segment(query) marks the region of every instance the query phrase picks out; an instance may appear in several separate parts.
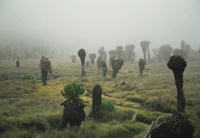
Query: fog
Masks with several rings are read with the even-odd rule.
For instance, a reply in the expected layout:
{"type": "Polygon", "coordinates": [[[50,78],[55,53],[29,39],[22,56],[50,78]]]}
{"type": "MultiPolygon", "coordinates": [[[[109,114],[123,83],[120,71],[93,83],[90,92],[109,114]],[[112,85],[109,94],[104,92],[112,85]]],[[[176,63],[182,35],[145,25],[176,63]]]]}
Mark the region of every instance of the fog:
{"type": "Polygon", "coordinates": [[[56,0],[0,0],[0,40],[15,43],[22,41],[28,41],[33,45],[41,45],[55,47],[58,49],[63,48],[67,50],[71,54],[77,54],[78,49],[83,48],[87,51],[92,52],[97,52],[100,47],[104,46],[106,51],[117,48],[115,46],[124,46],[128,44],[132,44],[136,46],[135,50],[142,58],[142,50],[140,44],[140,42],[144,40],[151,41],[150,45],[150,49],[154,48],[158,48],[163,44],[169,44],[174,48],[180,48],[180,43],[183,39],[186,44],[190,44],[191,48],[195,50],[199,50],[200,42],[200,0],[56,0]]]}

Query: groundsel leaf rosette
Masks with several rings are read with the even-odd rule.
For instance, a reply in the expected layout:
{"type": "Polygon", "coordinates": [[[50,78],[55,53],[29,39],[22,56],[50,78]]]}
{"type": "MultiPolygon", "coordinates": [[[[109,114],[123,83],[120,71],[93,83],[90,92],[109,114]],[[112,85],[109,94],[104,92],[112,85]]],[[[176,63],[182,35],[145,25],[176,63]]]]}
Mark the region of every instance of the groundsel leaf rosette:
{"type": "Polygon", "coordinates": [[[73,83],[71,84],[70,84],[64,87],[64,90],[61,90],[61,92],[62,96],[66,99],[78,99],[81,95],[85,95],[86,93],[86,91],[84,91],[83,87],[77,84],[73,83]]]}

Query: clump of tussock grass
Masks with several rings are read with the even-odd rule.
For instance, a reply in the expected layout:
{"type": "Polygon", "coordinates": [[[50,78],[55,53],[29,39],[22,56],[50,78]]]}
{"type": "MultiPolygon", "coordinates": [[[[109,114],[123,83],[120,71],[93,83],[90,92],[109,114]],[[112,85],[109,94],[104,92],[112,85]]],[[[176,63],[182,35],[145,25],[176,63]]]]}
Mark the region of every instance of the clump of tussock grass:
{"type": "Polygon", "coordinates": [[[139,103],[143,103],[145,100],[145,98],[144,98],[139,95],[135,94],[136,95],[129,95],[124,98],[128,101],[139,103]]]}
{"type": "Polygon", "coordinates": [[[196,114],[197,114],[199,118],[200,116],[200,106],[198,106],[196,110],[196,114]]]}
{"type": "Polygon", "coordinates": [[[79,77],[75,79],[74,78],[74,82],[86,82],[87,83],[92,81],[90,77],[79,77]]]}
{"type": "Polygon", "coordinates": [[[161,97],[163,100],[171,104],[175,104],[176,105],[177,104],[177,100],[174,96],[167,94],[162,94],[161,97]]]}
{"type": "Polygon", "coordinates": [[[31,138],[36,137],[37,133],[36,133],[26,130],[14,129],[16,130],[8,130],[2,134],[1,135],[2,138],[31,138]]]}
{"type": "Polygon", "coordinates": [[[137,89],[139,87],[135,84],[130,84],[128,88],[129,91],[132,91],[137,89]]]}
{"type": "Polygon", "coordinates": [[[22,116],[18,117],[13,117],[9,118],[1,117],[0,123],[1,125],[0,124],[0,129],[1,133],[4,133],[9,130],[15,130],[17,129],[22,130],[26,130],[38,132],[43,132],[49,129],[50,128],[48,123],[44,118],[36,116],[22,116]]]}
{"type": "Polygon", "coordinates": [[[195,129],[194,134],[194,138],[199,138],[200,134],[200,126],[199,128],[200,124],[200,117],[194,117],[194,116],[189,119],[191,120],[193,125],[195,129]]]}
{"type": "Polygon", "coordinates": [[[146,107],[151,107],[155,108],[155,110],[164,112],[175,113],[176,111],[176,104],[174,104],[174,101],[170,102],[169,100],[165,100],[164,97],[161,102],[158,98],[159,97],[152,97],[145,101],[145,103],[144,103],[146,107]]]}
{"type": "Polygon", "coordinates": [[[133,116],[135,113],[134,111],[130,110],[122,111],[124,110],[116,110],[115,112],[111,112],[107,110],[105,110],[100,113],[102,113],[102,117],[99,119],[97,120],[100,122],[104,122],[106,123],[111,121],[116,120],[120,122],[122,122],[126,120],[131,120],[133,116]]]}
{"type": "Polygon", "coordinates": [[[51,101],[54,99],[22,99],[22,97],[19,101],[19,99],[5,99],[1,100],[0,105],[4,105],[0,108],[4,111],[0,113],[0,133],[1,133],[7,137],[12,137],[15,133],[16,137],[19,137],[23,136],[24,132],[28,132],[32,134],[32,136],[40,132],[48,131],[51,129],[57,128],[60,123],[60,119],[62,118],[62,108],[58,106],[58,107],[54,108],[55,105],[60,104],[61,100],[57,100],[51,101]],[[10,136],[8,136],[7,131],[9,132],[12,131],[12,133],[10,133],[10,136]]]}
{"type": "Polygon", "coordinates": [[[17,123],[17,125],[22,129],[29,130],[33,130],[39,132],[43,132],[50,129],[50,126],[46,119],[41,117],[35,116],[33,117],[32,117],[25,119],[24,118],[21,120],[17,120],[18,125],[17,123]]]}
{"type": "Polygon", "coordinates": [[[135,95],[135,92],[131,92],[128,91],[120,93],[122,99],[123,98],[124,98],[129,95],[135,95]]]}
{"type": "Polygon", "coordinates": [[[132,136],[132,137],[142,132],[146,129],[145,126],[145,124],[139,123],[132,123],[126,122],[122,124],[111,125],[104,123],[97,122],[90,120],[83,122],[78,131],[74,131],[75,128],[69,126],[68,128],[62,131],[58,131],[55,129],[50,130],[50,132],[39,133],[37,136],[37,138],[47,138],[51,137],[56,138],[93,138],[110,137],[114,137],[125,136],[129,135],[129,137],[132,136]]]}
{"type": "MultiPolygon", "coordinates": [[[[106,122],[104,123],[109,122],[115,120],[122,122],[126,120],[131,120],[133,116],[135,113],[135,111],[131,110],[124,110],[116,109],[113,103],[107,100],[104,100],[100,106],[99,114],[100,116],[97,120],[100,122],[106,122]]],[[[90,112],[88,117],[91,118],[92,116],[92,112],[90,112]]]]}
{"type": "Polygon", "coordinates": [[[151,121],[155,121],[160,115],[161,117],[161,118],[158,124],[160,124],[166,120],[168,118],[172,116],[170,114],[166,114],[158,112],[149,112],[145,111],[143,112],[138,112],[136,117],[135,120],[141,122],[148,124],[150,124],[153,122],[151,121]]]}
{"type": "Polygon", "coordinates": [[[104,77],[103,80],[106,81],[112,81],[112,78],[110,77],[104,77]]]}
{"type": "Polygon", "coordinates": [[[62,100],[58,99],[33,99],[25,98],[27,99],[19,98],[15,99],[11,98],[9,99],[2,99],[0,103],[2,112],[0,112],[0,116],[4,116],[7,115],[6,117],[12,116],[10,117],[16,117],[24,115],[25,116],[30,114],[30,112],[32,116],[33,115],[44,114],[44,117],[47,113],[52,114],[61,114],[62,112],[62,106],[60,106],[60,104],[62,100]],[[56,108],[53,107],[56,106],[56,108]]]}
{"type": "Polygon", "coordinates": [[[127,96],[128,95],[134,95],[135,93],[134,92],[126,91],[122,91],[118,92],[115,92],[107,94],[106,95],[117,98],[123,98],[127,96]]]}
{"type": "Polygon", "coordinates": [[[36,80],[23,80],[25,81],[17,80],[12,80],[10,81],[4,81],[0,83],[1,90],[0,97],[1,98],[20,98],[24,96],[25,94],[29,94],[32,93],[35,88],[36,83],[38,83],[38,81],[36,80]]]}
{"type": "Polygon", "coordinates": [[[14,117],[19,116],[23,114],[22,112],[23,111],[19,109],[19,110],[14,107],[9,107],[11,108],[5,108],[1,113],[2,116],[9,117],[14,117]]]}
{"type": "Polygon", "coordinates": [[[187,98],[186,96],[186,104],[187,106],[191,106],[198,105],[200,103],[198,98],[192,97],[187,98]]]}
{"type": "Polygon", "coordinates": [[[127,86],[126,85],[122,85],[121,87],[121,85],[117,85],[116,88],[118,90],[122,91],[126,91],[127,90],[127,86]]]}
{"type": "Polygon", "coordinates": [[[52,115],[47,114],[45,117],[45,118],[49,125],[50,129],[54,129],[58,128],[60,124],[61,118],[62,117],[61,114],[57,113],[55,114],[50,114],[52,115]]]}

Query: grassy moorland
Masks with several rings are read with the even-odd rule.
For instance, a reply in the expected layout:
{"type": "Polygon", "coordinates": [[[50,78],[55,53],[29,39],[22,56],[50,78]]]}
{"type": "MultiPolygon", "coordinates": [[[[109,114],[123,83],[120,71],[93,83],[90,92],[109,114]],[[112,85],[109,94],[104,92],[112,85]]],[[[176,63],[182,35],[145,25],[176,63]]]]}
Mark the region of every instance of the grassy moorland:
{"type": "MultiPolygon", "coordinates": [[[[5,138],[67,138],[65,137],[74,138],[78,137],[93,138],[109,137],[120,138],[124,137],[129,138],[143,138],[150,126],[151,122],[161,116],[159,124],[163,122],[174,113],[176,112],[176,106],[177,102],[176,98],[177,94],[173,73],[167,66],[165,62],[154,62],[146,66],[143,76],[139,76],[139,70],[138,63],[125,63],[117,75],[115,79],[111,78],[112,69],[107,62],[108,72],[106,77],[102,77],[102,71],[98,69],[96,64],[86,68],[86,76],[81,78],[81,65],[79,60],[74,63],[66,59],[60,60],[51,59],[52,64],[53,74],[49,75],[48,78],[47,86],[43,86],[41,80],[23,80],[24,75],[31,73],[37,76],[42,76],[39,67],[38,69],[39,60],[20,60],[20,68],[17,68],[14,60],[2,60],[0,63],[0,77],[3,81],[0,81],[0,137],[5,138]],[[86,105],[85,110],[86,114],[86,118],[82,123],[78,131],[76,127],[72,127],[68,126],[65,130],[57,130],[62,114],[64,107],[59,104],[64,100],[61,91],[65,85],[71,84],[73,82],[79,84],[87,91],[86,95],[80,97],[85,101],[86,105]],[[94,121],[89,115],[91,111],[92,95],[92,90],[97,83],[102,86],[102,100],[106,99],[114,103],[117,110],[114,112],[106,112],[102,119],[94,121]],[[120,84],[122,80],[127,84],[121,86],[120,84]],[[158,100],[158,93],[161,97],[162,101],[158,100]]],[[[184,81],[183,88],[186,100],[186,114],[188,114],[195,128],[194,138],[200,137],[200,84],[199,66],[198,62],[189,62],[184,72],[184,81]]]]}

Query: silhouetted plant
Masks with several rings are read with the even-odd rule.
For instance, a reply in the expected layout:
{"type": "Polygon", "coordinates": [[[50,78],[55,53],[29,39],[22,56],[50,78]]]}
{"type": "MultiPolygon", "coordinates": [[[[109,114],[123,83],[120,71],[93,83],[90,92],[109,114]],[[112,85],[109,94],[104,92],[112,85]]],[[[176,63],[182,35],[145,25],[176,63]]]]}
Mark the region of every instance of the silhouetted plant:
{"type": "Polygon", "coordinates": [[[89,61],[86,61],[86,67],[89,67],[90,65],[89,61]]]}
{"type": "Polygon", "coordinates": [[[169,69],[170,68],[173,71],[175,79],[175,84],[177,88],[177,95],[178,93],[177,100],[178,98],[177,107],[177,112],[183,112],[184,114],[185,110],[185,99],[183,91],[183,73],[187,64],[183,58],[179,56],[171,56],[169,61],[167,65],[169,69]]]}
{"type": "Polygon", "coordinates": [[[147,42],[149,42],[148,47],[148,62],[152,61],[151,60],[150,52],[149,47],[150,41],[147,42]]]}
{"type": "Polygon", "coordinates": [[[110,57],[109,62],[110,60],[109,64],[110,62],[110,66],[112,66],[112,60],[114,60],[116,58],[117,52],[116,50],[110,50],[109,53],[110,57]]]}
{"type": "Polygon", "coordinates": [[[173,115],[169,118],[163,123],[158,127],[154,129],[153,130],[151,134],[151,138],[181,138],[185,137],[189,138],[193,138],[194,128],[190,119],[188,119],[188,116],[183,113],[178,113],[173,115]]]}
{"type": "Polygon", "coordinates": [[[133,51],[135,47],[133,44],[129,44],[131,45],[126,45],[125,48],[124,55],[124,59],[125,63],[127,60],[128,62],[133,60],[134,58],[134,52],[133,51]]]}
{"type": "Polygon", "coordinates": [[[20,67],[20,61],[18,59],[16,62],[16,67],[20,67]]]}
{"type": "Polygon", "coordinates": [[[164,45],[162,45],[159,49],[159,53],[162,54],[166,62],[168,62],[170,58],[171,54],[173,50],[171,46],[168,44],[164,45]]]}
{"type": "Polygon", "coordinates": [[[178,55],[182,57],[184,60],[185,58],[185,50],[181,49],[174,49],[173,51],[173,55],[178,55]]]}
{"type": "Polygon", "coordinates": [[[122,46],[118,46],[116,47],[117,53],[117,57],[118,59],[122,59],[123,46],[122,48],[122,46]]]}
{"type": "Polygon", "coordinates": [[[98,51],[100,57],[102,58],[104,53],[104,47],[101,47],[98,51]]]}
{"type": "Polygon", "coordinates": [[[101,65],[102,57],[100,55],[97,60],[97,65],[98,69],[101,69],[101,65]]]}
{"type": "Polygon", "coordinates": [[[66,100],[60,104],[65,106],[64,107],[63,116],[59,128],[62,129],[66,127],[67,127],[67,123],[71,124],[70,125],[70,126],[77,125],[75,126],[80,126],[82,121],[85,119],[85,113],[83,109],[84,109],[85,105],[83,100],[79,98],[82,95],[86,94],[82,86],[81,86],[77,84],[73,83],[66,86],[65,85],[63,92],[61,89],[61,93],[64,98],[66,98],[66,100]]]}
{"type": "Polygon", "coordinates": [[[84,76],[85,76],[85,70],[84,65],[85,61],[86,53],[84,49],[80,49],[78,52],[78,56],[80,57],[82,67],[81,72],[82,70],[81,77],[84,76]]]}
{"type": "Polygon", "coordinates": [[[151,41],[141,41],[140,44],[141,45],[144,57],[145,64],[147,64],[146,57],[146,50],[148,49],[150,42],[151,41]]]}
{"type": "Polygon", "coordinates": [[[103,54],[102,60],[106,61],[107,59],[107,54],[105,50],[103,54]]]}
{"type": "Polygon", "coordinates": [[[118,72],[121,68],[124,62],[125,61],[121,60],[117,59],[118,60],[112,60],[112,67],[113,71],[112,74],[112,78],[115,78],[118,72]]]}
{"type": "Polygon", "coordinates": [[[102,90],[101,86],[99,85],[95,85],[92,91],[92,112],[91,113],[93,114],[91,114],[94,119],[96,119],[101,118],[101,114],[99,114],[100,105],[101,105],[102,90]]]}
{"type": "Polygon", "coordinates": [[[107,72],[107,68],[106,63],[103,59],[101,62],[101,65],[103,73],[103,77],[105,77],[107,72]]]}
{"type": "Polygon", "coordinates": [[[181,49],[184,49],[185,45],[185,41],[183,39],[181,42],[181,49]]]}
{"type": "Polygon", "coordinates": [[[155,58],[157,58],[158,50],[159,49],[156,48],[152,49],[152,51],[153,53],[155,58]]]}
{"type": "Polygon", "coordinates": [[[187,61],[189,52],[190,50],[190,45],[189,44],[185,44],[184,48],[185,52],[185,59],[184,57],[185,61],[187,61]]]}
{"type": "Polygon", "coordinates": [[[96,57],[96,54],[95,53],[91,53],[90,55],[89,53],[89,57],[91,61],[91,65],[92,64],[96,63],[94,61],[96,57]]]}
{"type": "Polygon", "coordinates": [[[76,59],[76,57],[77,56],[73,55],[71,57],[73,63],[75,63],[76,59]]]}
{"type": "Polygon", "coordinates": [[[143,71],[145,68],[145,61],[142,59],[140,59],[139,62],[139,68],[140,76],[142,76],[143,72],[143,71]]]}
{"type": "Polygon", "coordinates": [[[157,58],[159,62],[162,62],[164,59],[164,55],[159,51],[158,50],[157,58]]]}

